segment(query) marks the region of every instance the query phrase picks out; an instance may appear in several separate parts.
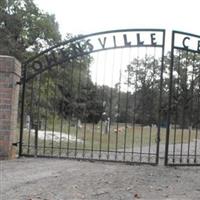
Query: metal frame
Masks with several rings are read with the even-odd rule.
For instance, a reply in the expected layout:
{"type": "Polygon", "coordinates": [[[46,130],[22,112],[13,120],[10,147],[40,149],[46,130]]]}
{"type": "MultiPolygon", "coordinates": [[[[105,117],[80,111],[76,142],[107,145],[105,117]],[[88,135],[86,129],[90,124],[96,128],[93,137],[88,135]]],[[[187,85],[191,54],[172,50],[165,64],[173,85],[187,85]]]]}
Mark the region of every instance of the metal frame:
{"type": "MultiPolygon", "coordinates": [[[[121,162],[130,164],[134,163],[139,164],[148,164],[155,165],[159,163],[159,154],[160,132],[161,110],[162,95],[163,79],[164,60],[165,38],[165,29],[125,29],[123,30],[116,30],[94,33],[74,38],[69,40],[65,42],[60,43],[42,52],[28,60],[23,64],[23,77],[21,81],[22,87],[21,115],[20,130],[20,135],[19,156],[26,156],[49,157],[54,157],[74,159],[85,160],[95,160],[115,162],[121,162]],[[77,146],[77,142],[74,150],[75,154],[74,156],[66,155],[68,156],[52,155],[38,154],[38,149],[41,147],[38,143],[38,125],[36,125],[35,132],[35,147],[32,147],[35,149],[35,153],[27,153],[23,152],[23,148],[28,145],[24,143],[24,121],[26,97],[26,90],[27,84],[31,82],[35,77],[39,76],[45,72],[50,70],[54,67],[63,63],[68,62],[78,57],[109,50],[129,48],[148,48],[150,47],[157,48],[161,48],[160,76],[159,104],[158,107],[159,112],[158,115],[158,126],[156,136],[156,149],[154,153],[148,152],[149,157],[151,155],[155,156],[155,161],[151,162],[147,160],[148,161],[142,161],[142,156],[147,154],[141,151],[143,143],[141,141],[140,152],[134,152],[132,148],[132,152],[128,152],[126,148],[126,144],[124,142],[124,149],[122,152],[117,149],[117,153],[124,154],[124,159],[123,157],[121,161],[115,158],[110,158],[109,156],[112,152],[109,147],[106,155],[107,159],[101,157],[97,158],[93,157],[93,153],[94,149],[91,150],[91,156],[86,157],[85,156],[77,156],[77,151],[79,150],[77,146]],[[124,33],[128,33],[130,32],[138,32],[151,33],[158,32],[162,34],[162,44],[155,45],[147,44],[140,45],[136,44],[127,45],[122,45],[118,46],[91,50],[93,51],[82,52],[78,54],[72,54],[57,60],[57,62],[50,63],[49,65],[40,66],[39,70],[36,70],[33,74],[33,69],[31,74],[27,72],[34,63],[39,63],[42,58],[49,56],[51,52],[59,52],[59,50],[66,46],[67,47],[71,44],[75,43],[80,40],[82,40],[96,36],[104,36],[108,34],[124,33]],[[125,160],[125,155],[132,154],[140,154],[140,157],[139,161],[133,161],[133,159],[125,160]]],[[[141,127],[141,140],[143,136],[143,124],[141,127]]],[[[124,138],[126,143],[126,130],[125,132],[124,138]]],[[[80,150],[83,151],[88,150],[85,148],[80,150]]],[[[78,131],[76,134],[76,142],[77,138],[78,131]]],[[[129,100],[127,100],[126,107],[129,100]]],[[[118,133],[118,126],[117,128],[117,135],[118,133]]],[[[61,147],[57,149],[61,150],[61,147]]],[[[51,150],[53,151],[54,146],[51,150]]],[[[127,125],[125,123],[125,128],[127,125]]],[[[120,99],[120,93],[119,96],[120,99]]],[[[103,152],[103,150],[100,151],[103,152]]]]}
{"type": "MultiPolygon", "coordinates": [[[[165,159],[165,165],[170,166],[200,166],[200,161],[198,158],[200,155],[197,151],[200,147],[197,145],[199,124],[194,127],[186,129],[184,124],[185,118],[185,112],[187,111],[185,107],[190,103],[193,109],[193,100],[194,99],[193,88],[195,86],[191,86],[190,90],[192,90],[191,95],[189,99],[189,103],[185,104],[181,107],[180,102],[176,103],[176,114],[181,111],[177,111],[180,106],[183,113],[179,113],[180,116],[182,114],[183,121],[180,130],[177,128],[178,126],[175,121],[174,131],[170,129],[170,125],[172,120],[173,113],[172,108],[173,110],[173,99],[175,95],[174,82],[174,73],[175,67],[181,67],[179,66],[175,66],[176,55],[175,51],[178,51],[180,57],[180,54],[186,54],[186,62],[181,64],[185,66],[186,72],[186,76],[188,76],[188,69],[192,64],[193,69],[192,73],[192,77],[195,76],[194,71],[195,56],[200,55],[200,51],[198,49],[196,50],[191,47],[185,45],[184,39],[190,40],[192,37],[200,40],[200,35],[197,35],[185,32],[177,31],[172,31],[171,52],[170,76],[169,86],[169,90],[168,113],[168,119],[166,136],[165,159]],[[185,36],[182,41],[182,45],[176,45],[176,36],[185,36]],[[181,141],[177,143],[177,138],[176,134],[181,130],[181,141]],[[170,146],[170,137],[174,137],[173,145],[173,149],[169,150],[170,146]],[[191,149],[191,145],[194,143],[195,148],[194,153],[191,149]],[[184,145],[187,145],[187,151],[188,152],[184,153],[184,145]],[[184,137],[186,131],[187,141],[188,142],[184,142],[184,137]],[[189,54],[193,55],[192,61],[190,61],[189,54]],[[192,133],[194,138],[194,142],[192,140],[192,133]],[[177,150],[178,146],[181,146],[180,149],[177,150]]],[[[177,58],[179,63],[181,62],[181,58],[177,58]]],[[[181,81],[180,80],[179,73],[177,80],[181,81]]],[[[193,110],[191,110],[191,112],[193,116],[193,110]]],[[[192,79],[192,85],[193,83],[193,77],[192,79]]],[[[190,119],[190,124],[192,123],[190,119]]],[[[188,87],[188,82],[187,85],[188,87]]]]}

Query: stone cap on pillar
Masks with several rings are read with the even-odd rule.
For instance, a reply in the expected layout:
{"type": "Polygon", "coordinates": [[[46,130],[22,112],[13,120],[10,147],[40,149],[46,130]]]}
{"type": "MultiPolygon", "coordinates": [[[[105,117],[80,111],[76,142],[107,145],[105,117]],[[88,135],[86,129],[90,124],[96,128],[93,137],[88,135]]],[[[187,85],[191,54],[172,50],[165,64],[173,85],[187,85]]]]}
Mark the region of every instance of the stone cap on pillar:
{"type": "Polygon", "coordinates": [[[15,57],[3,55],[0,55],[0,73],[13,73],[18,76],[21,77],[21,64],[15,57]]]}

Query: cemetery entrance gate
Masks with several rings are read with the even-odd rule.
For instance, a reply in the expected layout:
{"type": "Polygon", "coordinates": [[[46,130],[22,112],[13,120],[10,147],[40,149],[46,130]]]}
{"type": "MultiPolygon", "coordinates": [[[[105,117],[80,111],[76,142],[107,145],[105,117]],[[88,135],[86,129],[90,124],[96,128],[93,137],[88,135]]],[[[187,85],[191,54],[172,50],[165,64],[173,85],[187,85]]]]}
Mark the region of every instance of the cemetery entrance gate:
{"type": "Polygon", "coordinates": [[[102,32],[71,38],[36,55],[23,64],[23,77],[21,81],[22,89],[21,102],[21,118],[19,156],[52,157],[91,160],[149,164],[155,165],[159,163],[159,158],[165,159],[165,165],[178,164],[176,159],[182,158],[181,163],[190,163],[190,157],[197,163],[198,120],[191,125],[190,121],[198,116],[198,85],[200,81],[195,73],[198,65],[196,61],[197,51],[189,52],[190,36],[182,37],[182,48],[175,52],[177,46],[173,42],[171,57],[164,56],[165,42],[165,29],[127,29],[102,32]],[[181,90],[174,90],[188,81],[193,81],[191,93],[195,98],[187,103],[191,112],[182,109],[188,96],[187,86],[181,90]],[[183,149],[184,144],[189,145],[195,139],[194,155],[190,151],[190,146],[186,157],[182,150],[177,154],[177,147],[183,149]],[[189,67],[193,70],[189,77],[187,80],[181,77],[182,70],[189,67]],[[186,140],[184,136],[185,125],[190,131],[186,140]],[[175,94],[182,97],[175,105],[175,94]],[[182,69],[175,68],[183,60],[182,69]],[[178,73],[177,77],[174,71],[178,73]],[[178,56],[174,55],[178,52],[178,56]],[[170,127],[170,119],[172,122],[170,127]]]}

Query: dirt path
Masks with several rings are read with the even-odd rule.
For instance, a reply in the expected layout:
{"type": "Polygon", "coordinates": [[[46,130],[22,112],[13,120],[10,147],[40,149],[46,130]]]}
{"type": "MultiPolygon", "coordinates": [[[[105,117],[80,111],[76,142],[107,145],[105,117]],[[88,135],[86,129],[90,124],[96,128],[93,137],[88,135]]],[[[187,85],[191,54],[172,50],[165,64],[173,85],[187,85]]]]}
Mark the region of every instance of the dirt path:
{"type": "Polygon", "coordinates": [[[118,200],[122,199],[126,200],[141,199],[150,199],[154,200],[161,199],[179,199],[181,200],[200,199],[200,167],[184,167],[144,166],[134,166],[112,163],[92,162],[83,162],[70,160],[44,159],[25,158],[11,161],[1,161],[0,166],[0,200],[77,200],[81,199],[92,200],[98,199],[99,200],[118,200]]]}

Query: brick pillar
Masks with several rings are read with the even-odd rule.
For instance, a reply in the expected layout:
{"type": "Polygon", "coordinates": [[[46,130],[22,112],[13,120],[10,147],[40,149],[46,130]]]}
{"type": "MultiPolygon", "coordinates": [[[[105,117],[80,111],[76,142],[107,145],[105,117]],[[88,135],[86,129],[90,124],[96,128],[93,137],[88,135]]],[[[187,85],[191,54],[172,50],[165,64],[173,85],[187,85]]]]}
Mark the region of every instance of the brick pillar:
{"type": "Polygon", "coordinates": [[[18,107],[19,85],[15,83],[19,82],[21,75],[21,65],[14,57],[6,56],[0,56],[0,160],[3,159],[10,159],[15,158],[16,154],[15,146],[14,148],[11,143],[16,142],[17,121],[18,109],[18,107]]]}

